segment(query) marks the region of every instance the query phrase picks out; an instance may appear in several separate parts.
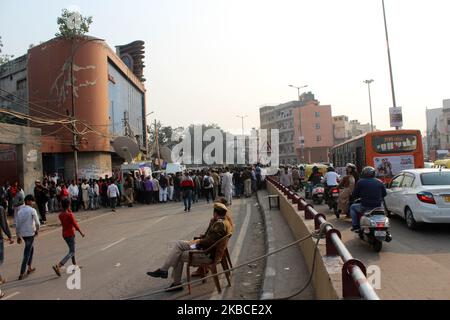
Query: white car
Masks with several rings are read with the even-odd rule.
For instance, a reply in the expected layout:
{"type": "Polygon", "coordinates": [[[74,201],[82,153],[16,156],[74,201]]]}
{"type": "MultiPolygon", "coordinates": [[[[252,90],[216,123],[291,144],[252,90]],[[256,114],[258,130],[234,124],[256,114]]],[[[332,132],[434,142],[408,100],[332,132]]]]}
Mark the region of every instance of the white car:
{"type": "Polygon", "coordinates": [[[405,219],[407,226],[411,229],[416,229],[420,223],[450,223],[450,170],[442,169],[412,169],[403,171],[394,177],[387,190],[387,195],[385,198],[385,203],[387,212],[399,215],[405,219]]]}

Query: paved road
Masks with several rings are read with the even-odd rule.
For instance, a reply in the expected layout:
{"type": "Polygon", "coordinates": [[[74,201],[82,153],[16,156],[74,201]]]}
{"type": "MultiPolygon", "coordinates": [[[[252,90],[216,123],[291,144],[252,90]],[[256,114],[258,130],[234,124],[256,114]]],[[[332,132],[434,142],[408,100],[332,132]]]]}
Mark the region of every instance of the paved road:
{"type": "Polygon", "coordinates": [[[342,232],[342,238],[347,247],[354,257],[364,262],[366,266],[373,265],[379,266],[381,270],[381,290],[376,290],[381,299],[450,299],[450,225],[428,225],[419,231],[412,231],[407,228],[404,220],[395,215],[391,220],[391,232],[393,236],[393,241],[389,243],[383,243],[383,250],[379,253],[375,253],[367,243],[361,241],[358,236],[350,231],[351,225],[351,220],[342,218],[338,220],[325,205],[314,205],[318,212],[326,214],[328,220],[338,229],[342,232]]]}
{"type": "MultiPolygon", "coordinates": [[[[36,272],[25,280],[17,281],[23,248],[23,244],[6,245],[6,254],[5,261],[0,272],[10,280],[2,289],[7,293],[6,299],[123,299],[138,295],[147,295],[141,299],[205,299],[214,298],[214,285],[212,279],[205,284],[194,285],[192,296],[187,296],[187,290],[180,293],[164,293],[148,296],[150,292],[166,288],[170,283],[170,279],[156,279],[148,277],[145,273],[159,267],[167,254],[171,241],[181,239],[191,239],[196,235],[203,233],[212,214],[212,205],[204,201],[194,205],[191,213],[184,213],[182,205],[174,203],[150,206],[137,206],[133,208],[121,208],[116,213],[106,212],[98,214],[81,222],[80,226],[87,236],[83,238],[77,236],[77,261],[81,266],[81,290],[69,290],[66,285],[69,275],[65,274],[60,278],[55,275],[51,267],[65,255],[67,250],[66,245],[61,236],[61,229],[57,228],[43,232],[36,238],[35,261],[36,272]]],[[[234,201],[232,210],[236,228],[235,235],[230,242],[231,251],[236,259],[244,260],[244,254],[250,250],[245,245],[247,237],[251,237],[255,225],[260,222],[259,213],[253,206],[255,199],[234,201]],[[242,243],[235,243],[238,238],[242,243]]],[[[233,286],[225,292],[227,298],[257,298],[259,286],[255,281],[253,292],[248,292],[244,295],[238,291],[239,286],[233,286]]],[[[264,247],[263,237],[258,246],[264,247]]]]}

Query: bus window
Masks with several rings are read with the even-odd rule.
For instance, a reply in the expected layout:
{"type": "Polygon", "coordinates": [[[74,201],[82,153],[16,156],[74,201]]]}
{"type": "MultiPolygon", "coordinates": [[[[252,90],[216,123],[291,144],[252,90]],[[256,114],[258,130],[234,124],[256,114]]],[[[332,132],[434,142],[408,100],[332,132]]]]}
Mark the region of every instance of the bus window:
{"type": "Polygon", "coordinates": [[[375,136],[372,138],[372,142],[375,152],[382,154],[396,153],[403,152],[411,152],[417,150],[417,139],[416,135],[410,134],[406,135],[399,135],[379,136],[375,136]]]}

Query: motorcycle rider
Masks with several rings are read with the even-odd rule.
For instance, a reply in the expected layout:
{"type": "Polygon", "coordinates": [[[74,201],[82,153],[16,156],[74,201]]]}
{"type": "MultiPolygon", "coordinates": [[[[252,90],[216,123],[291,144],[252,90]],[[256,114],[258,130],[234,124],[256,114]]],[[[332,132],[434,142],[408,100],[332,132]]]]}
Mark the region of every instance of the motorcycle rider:
{"type": "Polygon", "coordinates": [[[358,213],[360,213],[377,208],[382,207],[382,203],[383,199],[387,194],[385,185],[378,179],[374,178],[376,173],[374,167],[367,166],[362,170],[361,177],[357,183],[352,195],[354,199],[361,198],[361,203],[354,204],[350,207],[350,211],[352,218],[352,231],[359,232],[360,230],[360,225],[358,217],[358,213]]]}
{"type": "Polygon", "coordinates": [[[318,167],[316,166],[315,165],[312,169],[312,172],[308,179],[308,182],[310,182],[309,187],[309,193],[311,196],[314,186],[315,186],[322,183],[323,176],[318,167]]]}
{"type": "Polygon", "coordinates": [[[305,168],[302,166],[301,165],[299,169],[300,185],[300,190],[303,190],[303,186],[305,185],[303,185],[305,178],[305,168]]]}
{"type": "Polygon", "coordinates": [[[338,187],[342,189],[340,192],[338,202],[338,213],[348,215],[350,205],[349,205],[352,194],[355,187],[356,181],[356,166],[349,162],[346,166],[346,174],[340,182],[338,187]]]}
{"type": "Polygon", "coordinates": [[[327,201],[331,197],[330,193],[332,189],[333,188],[338,186],[339,182],[339,176],[335,171],[335,169],[331,166],[327,167],[327,172],[324,177],[325,191],[325,196],[327,201]]]}

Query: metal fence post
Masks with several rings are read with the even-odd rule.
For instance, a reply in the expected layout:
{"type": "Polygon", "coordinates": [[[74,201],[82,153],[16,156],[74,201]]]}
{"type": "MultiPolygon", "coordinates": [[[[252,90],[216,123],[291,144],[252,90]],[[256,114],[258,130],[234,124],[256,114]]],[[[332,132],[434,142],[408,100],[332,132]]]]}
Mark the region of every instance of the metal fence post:
{"type": "Polygon", "coordinates": [[[351,273],[351,268],[354,266],[358,266],[367,278],[366,268],[364,264],[359,260],[355,259],[351,259],[344,263],[342,270],[342,272],[343,298],[362,298],[360,293],[358,289],[359,285],[353,280],[351,273]]]}
{"type": "Polygon", "coordinates": [[[308,204],[304,207],[305,209],[305,219],[307,220],[311,220],[315,218],[314,214],[311,211],[312,208],[313,210],[313,206],[309,204],[308,204]]]}
{"type": "Polygon", "coordinates": [[[322,223],[320,220],[321,216],[324,220],[326,220],[326,216],[324,214],[318,213],[318,214],[314,216],[315,228],[315,230],[319,230],[322,223]]]}
{"type": "Polygon", "coordinates": [[[340,231],[336,229],[331,229],[326,232],[326,255],[329,256],[338,256],[339,254],[336,247],[335,246],[332,241],[331,236],[334,232],[340,239],[342,238],[341,235],[340,231]]]}

